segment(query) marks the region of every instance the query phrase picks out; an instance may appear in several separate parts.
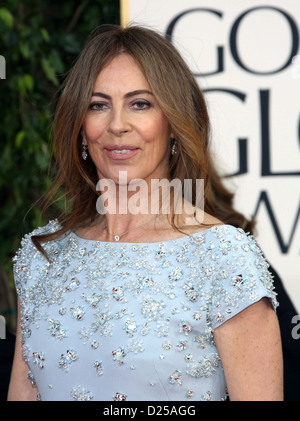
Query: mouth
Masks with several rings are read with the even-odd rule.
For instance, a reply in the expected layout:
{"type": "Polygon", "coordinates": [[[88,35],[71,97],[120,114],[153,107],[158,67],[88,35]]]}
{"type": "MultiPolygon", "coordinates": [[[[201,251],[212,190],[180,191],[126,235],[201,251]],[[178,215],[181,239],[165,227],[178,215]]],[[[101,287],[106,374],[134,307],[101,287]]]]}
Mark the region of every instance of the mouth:
{"type": "Polygon", "coordinates": [[[123,160],[128,159],[132,157],[138,153],[139,149],[140,148],[130,145],[109,145],[104,148],[106,155],[112,159],[117,160],[123,160]]]}

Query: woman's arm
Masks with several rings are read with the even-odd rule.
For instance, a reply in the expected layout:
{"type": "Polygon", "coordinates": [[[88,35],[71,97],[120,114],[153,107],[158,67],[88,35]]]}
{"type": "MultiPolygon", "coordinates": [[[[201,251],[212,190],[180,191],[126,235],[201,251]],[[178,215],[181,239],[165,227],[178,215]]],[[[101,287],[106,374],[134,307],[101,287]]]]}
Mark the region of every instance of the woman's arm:
{"type": "Polygon", "coordinates": [[[15,351],[13,364],[8,394],[7,401],[37,401],[37,388],[32,386],[31,382],[28,378],[28,366],[24,360],[22,356],[21,337],[20,314],[20,302],[18,298],[18,317],[16,339],[15,351]]]}
{"type": "Polygon", "coordinates": [[[238,314],[214,330],[214,339],[220,355],[226,379],[230,400],[235,401],[279,401],[283,400],[283,368],[282,353],[280,333],[277,317],[268,300],[265,298],[242,311],[238,314]]]}

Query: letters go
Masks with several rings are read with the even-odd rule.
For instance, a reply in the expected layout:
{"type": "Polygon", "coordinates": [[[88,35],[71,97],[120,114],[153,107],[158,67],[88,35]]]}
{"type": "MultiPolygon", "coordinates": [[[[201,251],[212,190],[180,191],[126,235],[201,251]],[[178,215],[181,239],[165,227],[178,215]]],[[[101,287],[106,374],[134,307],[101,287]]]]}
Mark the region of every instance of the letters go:
{"type": "MultiPolygon", "coordinates": [[[[268,75],[278,73],[284,70],[292,63],[293,57],[297,54],[299,45],[299,36],[296,23],[292,17],[283,10],[276,7],[268,6],[260,6],[251,8],[242,13],[233,23],[230,32],[230,48],[232,56],[237,65],[249,73],[263,75],[268,75]],[[241,59],[237,44],[239,29],[245,17],[251,13],[256,13],[264,9],[265,10],[271,10],[282,15],[286,20],[290,28],[292,41],[290,51],[286,62],[278,66],[278,68],[264,72],[249,68],[241,59]]],[[[209,13],[221,19],[223,18],[223,13],[217,10],[205,8],[192,8],[194,9],[189,9],[182,12],[173,18],[167,28],[166,33],[171,39],[176,25],[182,17],[188,14],[199,12],[209,13]]],[[[212,72],[195,74],[195,76],[208,76],[217,74],[224,71],[224,46],[217,46],[217,68],[212,72]]]]}

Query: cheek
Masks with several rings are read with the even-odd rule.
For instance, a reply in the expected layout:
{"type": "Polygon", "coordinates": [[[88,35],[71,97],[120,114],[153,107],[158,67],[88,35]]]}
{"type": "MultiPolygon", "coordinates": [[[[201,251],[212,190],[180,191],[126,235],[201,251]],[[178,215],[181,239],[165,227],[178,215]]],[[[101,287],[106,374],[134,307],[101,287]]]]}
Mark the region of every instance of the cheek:
{"type": "Polygon", "coordinates": [[[147,123],[144,124],[140,131],[141,134],[143,131],[143,136],[146,142],[159,144],[162,147],[168,144],[171,132],[170,127],[168,123],[165,119],[157,118],[147,124],[147,123]]]}
{"type": "Polygon", "coordinates": [[[96,142],[101,136],[104,130],[103,128],[103,124],[95,119],[87,119],[83,124],[83,132],[88,143],[89,142],[96,142]]]}

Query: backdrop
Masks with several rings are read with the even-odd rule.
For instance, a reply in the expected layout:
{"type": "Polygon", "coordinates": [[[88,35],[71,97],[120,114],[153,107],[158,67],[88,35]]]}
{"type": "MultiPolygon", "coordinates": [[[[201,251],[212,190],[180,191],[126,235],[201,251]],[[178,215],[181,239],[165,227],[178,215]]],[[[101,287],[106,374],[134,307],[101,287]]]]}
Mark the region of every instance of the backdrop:
{"type": "Polygon", "coordinates": [[[267,258],[281,277],[283,284],[298,312],[300,311],[300,124],[299,116],[300,99],[300,63],[299,42],[300,0],[222,0],[121,0],[121,20],[124,25],[130,22],[146,25],[164,34],[168,34],[194,72],[201,87],[206,92],[212,124],[212,151],[228,187],[236,193],[235,208],[247,216],[256,215],[257,223],[256,237],[267,258]]]}

